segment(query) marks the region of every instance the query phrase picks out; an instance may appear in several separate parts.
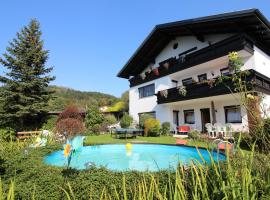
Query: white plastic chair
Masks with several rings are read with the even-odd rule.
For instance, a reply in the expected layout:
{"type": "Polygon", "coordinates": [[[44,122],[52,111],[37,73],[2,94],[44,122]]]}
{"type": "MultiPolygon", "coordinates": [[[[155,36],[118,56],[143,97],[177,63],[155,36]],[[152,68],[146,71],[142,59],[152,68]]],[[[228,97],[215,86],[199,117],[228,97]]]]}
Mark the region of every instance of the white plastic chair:
{"type": "Polygon", "coordinates": [[[232,128],[232,124],[228,123],[226,124],[225,125],[225,132],[224,139],[233,139],[233,134],[232,136],[233,129],[232,128]]]}
{"type": "Polygon", "coordinates": [[[216,138],[216,136],[214,128],[212,124],[210,123],[206,123],[205,126],[207,130],[208,136],[210,138],[216,138]]]}
{"type": "Polygon", "coordinates": [[[220,136],[218,135],[221,134],[223,138],[225,132],[223,127],[222,124],[218,123],[215,123],[214,126],[216,134],[216,136],[220,136]]]}

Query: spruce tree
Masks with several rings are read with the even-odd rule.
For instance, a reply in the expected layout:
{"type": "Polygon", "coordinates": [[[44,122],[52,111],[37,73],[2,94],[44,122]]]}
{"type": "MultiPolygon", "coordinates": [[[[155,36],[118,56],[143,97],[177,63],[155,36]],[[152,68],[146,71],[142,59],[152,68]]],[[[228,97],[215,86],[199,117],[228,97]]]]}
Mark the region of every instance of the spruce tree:
{"type": "Polygon", "coordinates": [[[7,52],[3,54],[3,58],[0,58],[0,62],[6,70],[3,76],[0,76],[0,80],[3,84],[3,89],[1,90],[0,103],[2,106],[0,113],[0,122],[2,126],[7,126],[15,128],[18,130],[24,130],[36,128],[41,124],[48,111],[47,108],[49,99],[51,98],[52,94],[48,87],[49,83],[56,78],[49,75],[53,68],[45,66],[49,54],[48,50],[44,50],[43,40],[41,38],[40,23],[33,18],[27,26],[23,27],[21,31],[17,33],[16,38],[11,41],[6,49],[7,52]]]}

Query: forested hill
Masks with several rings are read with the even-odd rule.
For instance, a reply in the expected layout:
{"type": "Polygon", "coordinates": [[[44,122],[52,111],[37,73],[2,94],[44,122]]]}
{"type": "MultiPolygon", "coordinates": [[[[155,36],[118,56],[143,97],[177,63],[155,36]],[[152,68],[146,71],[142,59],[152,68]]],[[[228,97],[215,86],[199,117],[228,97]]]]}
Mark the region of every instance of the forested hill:
{"type": "Polygon", "coordinates": [[[75,105],[82,109],[84,109],[88,106],[94,106],[92,105],[99,106],[109,106],[119,101],[119,99],[114,96],[111,95],[98,92],[84,92],[68,88],[56,86],[50,86],[50,89],[54,91],[55,93],[53,94],[54,98],[49,102],[49,110],[52,111],[59,111],[63,110],[66,106],[71,105],[75,105]]]}

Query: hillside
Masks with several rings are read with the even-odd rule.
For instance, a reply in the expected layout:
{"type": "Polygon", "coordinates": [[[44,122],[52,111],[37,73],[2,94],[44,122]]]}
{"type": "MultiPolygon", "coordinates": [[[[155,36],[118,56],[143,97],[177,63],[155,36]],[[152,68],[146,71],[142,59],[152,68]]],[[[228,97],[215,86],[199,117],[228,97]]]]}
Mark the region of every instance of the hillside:
{"type": "Polygon", "coordinates": [[[94,106],[92,105],[99,106],[110,106],[114,104],[119,101],[119,99],[111,95],[98,92],[84,92],[68,88],[56,86],[50,86],[50,89],[54,91],[53,97],[54,97],[49,103],[49,110],[52,111],[60,111],[64,109],[67,106],[72,104],[77,106],[82,109],[84,109],[88,106],[94,106]]]}

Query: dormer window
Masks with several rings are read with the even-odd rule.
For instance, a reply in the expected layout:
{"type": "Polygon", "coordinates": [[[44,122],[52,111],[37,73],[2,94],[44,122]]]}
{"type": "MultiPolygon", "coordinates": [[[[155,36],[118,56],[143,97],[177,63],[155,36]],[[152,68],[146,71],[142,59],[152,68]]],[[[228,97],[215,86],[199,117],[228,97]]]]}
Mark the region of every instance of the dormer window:
{"type": "Polygon", "coordinates": [[[203,81],[207,80],[207,74],[206,73],[204,74],[198,75],[198,80],[199,82],[203,82],[203,81]]]}
{"type": "Polygon", "coordinates": [[[193,79],[190,77],[191,78],[183,79],[182,82],[183,86],[189,85],[193,83],[193,79]]]}
{"type": "Polygon", "coordinates": [[[177,49],[178,47],[178,43],[174,43],[173,45],[173,49],[177,49]]]}

